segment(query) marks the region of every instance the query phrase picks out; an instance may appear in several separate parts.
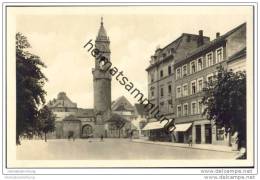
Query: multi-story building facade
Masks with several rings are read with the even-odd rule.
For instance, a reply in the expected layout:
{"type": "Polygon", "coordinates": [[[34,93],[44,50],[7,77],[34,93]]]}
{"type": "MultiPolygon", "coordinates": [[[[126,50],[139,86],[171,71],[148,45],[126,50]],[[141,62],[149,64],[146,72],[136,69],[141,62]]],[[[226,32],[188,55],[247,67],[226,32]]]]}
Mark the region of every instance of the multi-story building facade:
{"type": "Polygon", "coordinates": [[[217,33],[216,39],[194,50],[186,57],[175,62],[174,67],[175,72],[176,100],[174,106],[175,106],[176,114],[175,121],[177,125],[177,130],[175,135],[177,142],[187,142],[189,135],[192,135],[192,139],[193,143],[202,143],[223,144],[230,145],[230,135],[226,136],[223,127],[218,127],[204,116],[202,114],[204,108],[201,102],[203,95],[202,91],[206,81],[212,81],[214,76],[217,72],[216,67],[220,65],[226,69],[230,58],[242,50],[246,48],[246,24],[243,24],[221,36],[217,33]],[[190,124],[190,128],[186,129],[188,131],[178,131],[178,124],[182,124],[186,122],[188,128],[190,124]]]}
{"type": "MultiPolygon", "coordinates": [[[[176,127],[173,140],[176,142],[186,143],[191,135],[193,143],[230,144],[230,136],[226,136],[223,127],[218,127],[204,116],[202,114],[204,108],[201,102],[203,95],[202,90],[206,81],[211,81],[218,70],[215,68],[221,64],[224,68],[228,68],[230,69],[239,67],[241,70],[241,66],[245,65],[246,32],[246,25],[245,23],[221,36],[217,32],[216,37],[213,41],[207,41],[202,45],[193,48],[187,49],[184,57],[177,58],[171,61],[173,68],[172,75],[167,80],[172,83],[172,110],[170,111],[166,109],[162,111],[165,115],[172,114],[171,117],[175,118],[176,127]]],[[[158,101],[159,104],[165,101],[162,97],[160,93],[154,95],[156,100],[153,100],[152,90],[155,89],[151,81],[152,76],[150,71],[148,71],[149,79],[148,87],[149,97],[150,101],[158,101]]],[[[156,88],[156,89],[161,88],[161,81],[160,79],[156,88]]]]}
{"type": "MultiPolygon", "coordinates": [[[[199,35],[184,33],[178,38],[164,48],[158,48],[153,56],[151,56],[150,66],[146,70],[148,73],[148,98],[150,102],[159,107],[160,114],[164,114],[165,117],[169,118],[174,118],[175,108],[174,110],[175,93],[174,88],[175,90],[174,65],[176,60],[181,59],[187,56],[190,51],[204,44],[209,42],[209,37],[203,36],[203,31],[199,31],[199,35]]],[[[159,138],[163,140],[165,135],[162,131],[154,129],[156,130],[150,130],[150,134],[155,134],[152,136],[163,136],[159,138]]],[[[157,121],[153,117],[149,119],[150,122],[157,121]]],[[[165,140],[169,140],[168,136],[165,140]]]]}

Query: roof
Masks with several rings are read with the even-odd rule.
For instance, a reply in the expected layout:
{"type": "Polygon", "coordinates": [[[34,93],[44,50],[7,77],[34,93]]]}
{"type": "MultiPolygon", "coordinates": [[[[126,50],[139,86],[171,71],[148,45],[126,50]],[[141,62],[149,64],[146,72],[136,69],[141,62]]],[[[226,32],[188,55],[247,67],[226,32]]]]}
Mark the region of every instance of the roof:
{"type": "MultiPolygon", "coordinates": [[[[162,52],[170,46],[175,49],[177,49],[182,41],[183,37],[185,36],[189,36],[193,37],[191,36],[198,38],[200,37],[200,35],[187,33],[182,33],[182,35],[166,46],[164,48],[160,49],[161,51],[162,52]]],[[[160,61],[155,62],[157,63],[152,64],[151,63],[147,69],[146,67],[146,71],[147,71],[152,68],[162,63],[167,61],[168,60],[172,59],[173,56],[171,55],[172,56],[167,56],[167,57],[160,61]]],[[[177,57],[174,58],[181,58],[186,56],[186,53],[182,54],[183,53],[176,53],[177,57]],[[178,57],[179,56],[181,57],[178,57]]],[[[208,43],[210,39],[209,37],[205,36],[203,36],[203,39],[205,43],[208,43]]]]}
{"type": "Polygon", "coordinates": [[[101,18],[101,23],[98,33],[97,40],[108,40],[107,34],[105,28],[104,27],[103,18],[101,18]]]}
{"type": "Polygon", "coordinates": [[[68,115],[70,116],[66,116],[63,120],[64,121],[81,121],[78,119],[77,118],[75,115],[68,115]]]}
{"type": "Polygon", "coordinates": [[[51,108],[58,107],[64,107],[73,108],[77,108],[77,104],[71,101],[67,96],[65,92],[60,92],[59,94],[58,92],[57,99],[53,98],[55,99],[49,101],[47,105],[47,106],[51,108]]]}
{"type": "Polygon", "coordinates": [[[230,56],[228,61],[230,62],[231,61],[235,60],[239,58],[247,56],[246,55],[246,47],[245,47],[239,51],[235,53],[231,56],[230,56]]]}
{"type": "Polygon", "coordinates": [[[221,42],[226,40],[226,38],[242,27],[247,25],[245,24],[247,23],[244,23],[240,25],[224,34],[224,35],[221,36],[216,39],[213,40],[208,43],[203,45],[188,53],[187,56],[181,59],[176,60],[175,64],[176,63],[177,64],[186,59],[190,58],[207,49],[221,42]]]}
{"type": "Polygon", "coordinates": [[[95,116],[94,113],[94,109],[88,109],[78,108],[78,112],[76,112],[75,116],[79,118],[90,117],[94,117],[95,116]]]}
{"type": "Polygon", "coordinates": [[[111,118],[110,116],[109,120],[105,121],[108,122],[127,122],[128,120],[124,117],[118,114],[114,113],[112,113],[111,118]]]}
{"type": "Polygon", "coordinates": [[[136,110],[138,115],[148,115],[148,112],[145,108],[145,104],[135,104],[134,106],[136,110]]]}
{"type": "Polygon", "coordinates": [[[125,111],[125,110],[128,111],[134,111],[134,107],[132,105],[124,96],[120,96],[120,97],[116,99],[113,103],[111,107],[112,111],[114,111],[118,110],[118,108],[125,111]],[[124,107],[119,107],[122,106],[124,107]]]}

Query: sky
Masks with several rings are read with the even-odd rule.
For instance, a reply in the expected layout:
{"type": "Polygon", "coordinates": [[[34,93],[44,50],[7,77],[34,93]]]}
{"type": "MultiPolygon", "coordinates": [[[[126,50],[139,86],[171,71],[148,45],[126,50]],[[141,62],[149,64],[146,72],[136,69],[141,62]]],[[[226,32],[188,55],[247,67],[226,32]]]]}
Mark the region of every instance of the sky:
{"type": "MultiPolygon", "coordinates": [[[[117,7],[41,7],[12,9],[16,12],[16,32],[22,32],[27,38],[32,47],[29,51],[39,56],[48,68],[42,69],[48,80],[44,87],[47,92],[46,101],[56,98],[59,92],[66,92],[67,96],[81,108],[93,108],[93,82],[92,69],[94,66],[94,59],[90,53],[82,47],[90,40],[95,41],[100,25],[101,18],[103,15],[104,26],[110,39],[111,59],[112,64],[118,68],[141,92],[147,96],[148,76],[145,70],[149,65],[150,58],[158,46],[162,48],[173,41],[184,33],[198,34],[198,30],[204,30],[204,35],[214,39],[217,31],[222,34],[251,19],[252,10],[251,7],[233,6],[169,6],[131,6],[129,7],[123,6],[117,7]]],[[[136,99],[117,82],[114,77],[112,80],[112,101],[123,95],[133,104],[137,103],[136,99]]]]}

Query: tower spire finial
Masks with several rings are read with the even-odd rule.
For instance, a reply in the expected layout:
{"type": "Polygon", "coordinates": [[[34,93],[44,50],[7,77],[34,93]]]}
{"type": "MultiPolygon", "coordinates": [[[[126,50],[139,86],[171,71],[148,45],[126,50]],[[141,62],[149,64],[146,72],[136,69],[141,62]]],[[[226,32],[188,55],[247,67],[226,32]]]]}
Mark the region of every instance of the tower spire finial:
{"type": "Polygon", "coordinates": [[[103,25],[103,16],[101,16],[101,25],[103,25]]]}

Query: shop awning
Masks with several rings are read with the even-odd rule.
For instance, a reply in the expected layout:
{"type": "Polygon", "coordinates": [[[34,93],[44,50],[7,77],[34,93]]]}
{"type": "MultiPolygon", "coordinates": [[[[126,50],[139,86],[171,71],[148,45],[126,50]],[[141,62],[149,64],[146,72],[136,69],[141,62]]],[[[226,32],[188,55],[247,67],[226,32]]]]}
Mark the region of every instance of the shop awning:
{"type": "Polygon", "coordinates": [[[176,127],[174,131],[177,132],[185,132],[191,127],[192,123],[185,123],[183,124],[175,124],[175,128],[176,127]]]}
{"type": "Polygon", "coordinates": [[[166,120],[161,122],[156,120],[155,122],[150,122],[147,124],[146,125],[142,130],[152,130],[165,128],[163,127],[166,125],[167,121],[166,120]]]}

